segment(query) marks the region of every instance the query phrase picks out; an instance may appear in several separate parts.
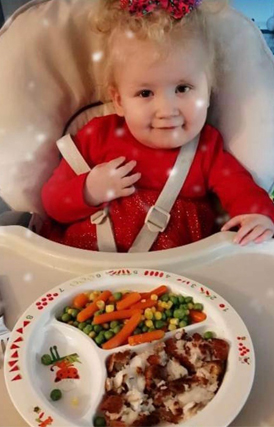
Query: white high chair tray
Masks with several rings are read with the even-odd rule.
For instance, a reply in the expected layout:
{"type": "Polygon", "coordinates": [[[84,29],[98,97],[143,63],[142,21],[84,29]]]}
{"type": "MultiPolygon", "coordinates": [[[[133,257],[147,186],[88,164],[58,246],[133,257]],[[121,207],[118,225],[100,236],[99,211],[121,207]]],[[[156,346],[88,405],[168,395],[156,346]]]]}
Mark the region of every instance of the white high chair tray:
{"type": "MultiPolygon", "coordinates": [[[[92,426],[98,405],[103,397],[106,377],[106,360],[111,354],[128,350],[137,352],[149,350],[154,344],[132,347],[126,345],[110,350],[104,350],[77,328],[60,322],[56,318],[65,307],[71,306],[74,296],[82,292],[104,290],[116,292],[126,289],[142,292],[150,291],[164,284],[173,293],[193,297],[194,301],[202,303],[207,317],[202,322],[186,326],[185,330],[191,335],[196,332],[202,334],[209,330],[214,332],[216,337],[224,339],[230,344],[227,366],[223,381],[216,395],[208,405],[194,417],[181,425],[197,427],[225,427],[235,418],[247,399],[253,382],[255,366],[254,352],[250,336],[243,322],[228,302],[204,285],[182,276],[157,270],[124,268],[107,270],[85,275],[61,284],[44,294],[29,307],[17,322],[7,346],[5,362],[5,378],[9,393],[16,407],[30,426],[36,427],[37,419],[41,422],[50,417],[52,426],[92,426]],[[62,357],[75,354],[71,358],[72,368],[76,377],[67,377],[62,371],[62,367],[44,366],[41,361],[42,355],[49,354],[51,347],[62,357]],[[62,390],[62,398],[57,402],[53,402],[50,398],[51,391],[56,388],[62,390]]],[[[173,336],[176,332],[168,332],[168,337],[173,336]]]]}
{"type": "MultiPolygon", "coordinates": [[[[12,327],[29,305],[44,293],[64,282],[82,274],[109,268],[136,267],[159,269],[181,274],[203,284],[219,294],[232,305],[242,318],[250,333],[256,353],[256,371],[252,391],[243,409],[231,425],[242,426],[274,425],[273,392],[274,374],[272,361],[274,357],[273,326],[273,311],[274,289],[273,284],[274,262],[274,240],[261,245],[250,245],[244,248],[231,244],[235,233],[220,233],[190,246],[159,253],[151,253],[144,256],[134,254],[130,256],[110,254],[107,258],[102,254],[95,254],[54,244],[21,227],[0,227],[0,288],[7,307],[5,311],[8,326],[12,327]]],[[[25,422],[16,411],[11,402],[4,384],[3,369],[0,369],[0,426],[26,426],[25,422]]]]}

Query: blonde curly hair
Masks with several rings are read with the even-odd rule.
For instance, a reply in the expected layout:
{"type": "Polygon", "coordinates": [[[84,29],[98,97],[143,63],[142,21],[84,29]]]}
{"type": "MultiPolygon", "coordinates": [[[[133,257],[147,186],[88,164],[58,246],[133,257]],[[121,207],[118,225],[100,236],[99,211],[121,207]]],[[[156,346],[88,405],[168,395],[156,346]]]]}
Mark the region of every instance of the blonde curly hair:
{"type": "Polygon", "coordinates": [[[117,60],[117,49],[114,48],[121,36],[128,37],[129,39],[133,36],[142,41],[148,41],[154,43],[157,48],[158,59],[166,57],[171,48],[174,44],[183,46],[191,40],[197,38],[202,41],[206,50],[207,58],[207,73],[209,84],[214,91],[216,89],[217,79],[216,65],[218,61],[217,51],[215,41],[208,22],[208,17],[219,13],[228,6],[230,0],[203,0],[200,6],[181,19],[175,19],[163,9],[159,8],[158,10],[141,17],[131,14],[127,10],[120,8],[120,0],[98,0],[97,4],[90,17],[91,29],[99,38],[100,48],[102,54],[103,60],[97,64],[98,69],[99,91],[100,98],[104,101],[110,99],[109,90],[110,87],[116,87],[114,65],[117,60]]]}

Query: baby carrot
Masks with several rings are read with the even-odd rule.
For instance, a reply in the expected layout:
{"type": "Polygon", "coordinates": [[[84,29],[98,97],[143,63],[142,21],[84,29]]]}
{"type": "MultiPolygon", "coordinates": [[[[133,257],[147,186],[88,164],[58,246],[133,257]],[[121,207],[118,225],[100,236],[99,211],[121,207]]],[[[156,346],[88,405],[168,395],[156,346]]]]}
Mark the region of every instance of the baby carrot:
{"type": "Polygon", "coordinates": [[[189,310],[189,315],[192,322],[192,323],[196,323],[204,321],[206,318],[207,317],[205,313],[200,311],[193,310],[189,310]]]}
{"type": "Polygon", "coordinates": [[[93,324],[99,324],[106,323],[110,322],[114,320],[127,319],[131,317],[132,317],[132,315],[137,313],[141,313],[141,310],[131,309],[127,309],[129,310],[123,310],[115,311],[108,313],[104,313],[100,315],[94,317],[93,322],[93,324]]]}
{"type": "Polygon", "coordinates": [[[104,291],[89,305],[80,312],[78,313],[77,317],[77,321],[79,322],[83,322],[93,316],[94,314],[98,309],[97,303],[98,301],[102,301],[106,302],[109,297],[110,297],[111,293],[111,292],[107,290],[105,291],[104,291]]]}
{"type": "Polygon", "coordinates": [[[153,331],[137,335],[129,336],[128,341],[128,343],[132,346],[133,346],[144,343],[150,342],[161,339],[164,337],[165,333],[163,330],[157,330],[153,331]]]}
{"type": "Polygon", "coordinates": [[[141,320],[141,314],[139,313],[135,313],[128,321],[120,331],[112,338],[108,341],[102,345],[102,348],[107,350],[115,348],[127,342],[128,338],[139,324],[141,320]]]}
{"type": "Polygon", "coordinates": [[[129,293],[127,297],[126,297],[122,300],[118,301],[116,305],[117,310],[122,310],[126,309],[130,307],[141,299],[141,297],[139,293],[137,292],[132,292],[130,293],[129,293]]]}
{"type": "Polygon", "coordinates": [[[153,294],[157,295],[158,297],[168,292],[168,287],[164,285],[161,286],[149,292],[142,293],[140,294],[142,299],[146,299],[150,298],[153,294]]]}
{"type": "Polygon", "coordinates": [[[78,308],[76,309],[80,309],[84,307],[89,301],[89,299],[87,295],[83,293],[76,295],[73,300],[73,307],[78,308]]]}
{"type": "Polygon", "coordinates": [[[139,309],[144,310],[144,309],[153,307],[157,305],[158,301],[157,300],[153,300],[149,299],[147,300],[142,302],[142,301],[135,304],[131,306],[131,309],[139,309]]]}

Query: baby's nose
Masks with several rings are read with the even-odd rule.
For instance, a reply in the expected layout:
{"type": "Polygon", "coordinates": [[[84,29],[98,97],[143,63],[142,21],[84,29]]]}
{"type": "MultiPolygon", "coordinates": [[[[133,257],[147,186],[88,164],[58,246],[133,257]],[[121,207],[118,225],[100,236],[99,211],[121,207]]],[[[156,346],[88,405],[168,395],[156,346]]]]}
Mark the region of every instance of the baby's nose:
{"type": "Polygon", "coordinates": [[[157,118],[161,119],[173,117],[179,115],[179,110],[175,101],[167,97],[165,97],[160,100],[159,99],[157,103],[156,114],[157,118]]]}

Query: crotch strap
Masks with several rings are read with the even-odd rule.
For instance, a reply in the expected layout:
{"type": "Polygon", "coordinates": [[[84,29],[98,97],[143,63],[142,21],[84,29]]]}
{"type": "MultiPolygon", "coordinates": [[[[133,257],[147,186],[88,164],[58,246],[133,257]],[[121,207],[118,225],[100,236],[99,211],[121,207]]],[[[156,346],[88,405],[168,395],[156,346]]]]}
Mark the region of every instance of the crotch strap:
{"type": "MultiPolygon", "coordinates": [[[[170,212],[183,186],[194,158],[197,148],[200,136],[199,134],[194,140],[182,146],[179,152],[175,163],[163,189],[158,198],[154,206],[150,208],[146,216],[144,224],[128,252],[148,252],[157,238],[158,234],[166,229],[170,218],[170,212]]],[[[97,241],[99,251],[110,252],[117,252],[113,231],[107,208],[103,209],[90,216],[90,220],[92,224],[96,225],[97,241]]],[[[57,141],[58,148],[64,158],[77,175],[90,171],[90,168],[75,145],[70,135],[66,135],[57,141]]]]}

